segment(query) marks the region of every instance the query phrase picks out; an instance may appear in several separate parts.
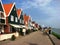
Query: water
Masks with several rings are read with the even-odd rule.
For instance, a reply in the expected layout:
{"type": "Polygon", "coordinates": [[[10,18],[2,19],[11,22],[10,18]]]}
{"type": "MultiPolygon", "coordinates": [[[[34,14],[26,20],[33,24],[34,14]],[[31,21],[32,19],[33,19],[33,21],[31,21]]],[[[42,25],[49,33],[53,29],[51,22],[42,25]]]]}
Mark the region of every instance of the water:
{"type": "Polygon", "coordinates": [[[60,29],[54,28],[53,27],[52,31],[58,34],[60,34],[60,29]]]}

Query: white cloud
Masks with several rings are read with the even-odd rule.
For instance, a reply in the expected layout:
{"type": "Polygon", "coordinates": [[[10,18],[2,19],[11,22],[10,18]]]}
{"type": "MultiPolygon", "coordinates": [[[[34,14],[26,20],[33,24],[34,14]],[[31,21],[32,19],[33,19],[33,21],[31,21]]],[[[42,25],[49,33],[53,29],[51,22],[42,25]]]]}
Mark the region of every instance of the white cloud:
{"type": "Polygon", "coordinates": [[[34,0],[37,5],[44,6],[48,5],[52,0],[34,0]]]}
{"type": "Polygon", "coordinates": [[[37,7],[45,6],[49,4],[52,0],[32,0],[34,1],[29,1],[21,3],[22,6],[20,7],[24,9],[22,10],[27,9],[32,7],[36,8],[37,7]]]}
{"type": "Polygon", "coordinates": [[[53,7],[49,6],[51,7],[44,7],[42,8],[43,12],[52,17],[55,17],[60,15],[60,13],[59,9],[57,9],[53,7]]]}
{"type": "MultiPolygon", "coordinates": [[[[45,20],[43,20],[42,19],[41,24],[43,23],[47,25],[50,25],[54,27],[60,27],[60,22],[59,24],[60,16],[60,7],[55,7],[50,5],[53,0],[35,0],[31,1],[23,2],[22,5],[23,10],[27,9],[32,8],[32,7],[41,9],[43,12],[44,14],[45,12],[45,14],[50,16],[51,17],[45,20]]],[[[59,6],[59,5],[58,4],[58,6],[59,6]]]]}

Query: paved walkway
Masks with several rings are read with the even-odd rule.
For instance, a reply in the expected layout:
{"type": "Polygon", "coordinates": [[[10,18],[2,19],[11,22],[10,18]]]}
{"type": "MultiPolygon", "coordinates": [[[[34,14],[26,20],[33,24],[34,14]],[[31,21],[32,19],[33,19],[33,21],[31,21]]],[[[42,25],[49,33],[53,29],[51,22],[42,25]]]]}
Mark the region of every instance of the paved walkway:
{"type": "Polygon", "coordinates": [[[51,35],[50,36],[55,44],[56,45],[60,45],[60,40],[55,37],[56,36],[51,35]]]}
{"type": "Polygon", "coordinates": [[[34,32],[28,35],[21,37],[23,38],[18,38],[14,41],[9,41],[9,40],[4,42],[0,42],[0,45],[53,45],[50,40],[48,36],[43,34],[43,33],[39,31],[35,31],[37,32],[34,32]]]}

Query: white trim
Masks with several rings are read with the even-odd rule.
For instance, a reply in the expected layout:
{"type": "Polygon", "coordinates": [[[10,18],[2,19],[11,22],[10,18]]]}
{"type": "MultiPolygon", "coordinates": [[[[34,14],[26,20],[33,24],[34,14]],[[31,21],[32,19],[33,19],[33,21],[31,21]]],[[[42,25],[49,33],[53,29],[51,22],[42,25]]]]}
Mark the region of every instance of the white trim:
{"type": "Polygon", "coordinates": [[[12,26],[16,28],[20,28],[20,26],[15,24],[9,24],[12,26]]]}
{"type": "Polygon", "coordinates": [[[25,27],[26,29],[26,26],[25,25],[21,25],[11,24],[10,25],[17,28],[21,28],[25,27]]]}
{"type": "Polygon", "coordinates": [[[6,23],[6,16],[4,8],[1,0],[0,1],[2,6],[4,13],[3,11],[5,18],[5,25],[6,23]]]}
{"type": "Polygon", "coordinates": [[[9,16],[15,4],[15,1],[8,15],[9,16]]]}
{"type": "MultiPolygon", "coordinates": [[[[15,4],[15,2],[13,3],[13,5],[9,13],[8,16],[6,16],[5,10],[4,10],[4,15],[5,15],[5,17],[8,17],[10,14],[15,4]]],[[[3,9],[4,9],[4,8],[3,9]]]]}
{"type": "Polygon", "coordinates": [[[0,19],[4,19],[6,18],[2,18],[0,19]]]}
{"type": "MultiPolygon", "coordinates": [[[[4,12],[5,13],[5,11],[1,0],[0,1],[4,12]]],[[[4,14],[5,18],[7,16],[4,14]]]]}
{"type": "Polygon", "coordinates": [[[25,25],[21,25],[19,26],[25,27],[25,25]]]}

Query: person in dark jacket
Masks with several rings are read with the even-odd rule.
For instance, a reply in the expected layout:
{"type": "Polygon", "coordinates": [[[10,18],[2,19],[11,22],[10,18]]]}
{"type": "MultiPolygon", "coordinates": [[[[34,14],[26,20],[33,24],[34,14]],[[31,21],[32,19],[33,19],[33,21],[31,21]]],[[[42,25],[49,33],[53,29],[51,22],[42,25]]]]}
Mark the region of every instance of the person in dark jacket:
{"type": "Polygon", "coordinates": [[[49,34],[51,34],[51,27],[47,28],[49,29],[49,34]]]}

